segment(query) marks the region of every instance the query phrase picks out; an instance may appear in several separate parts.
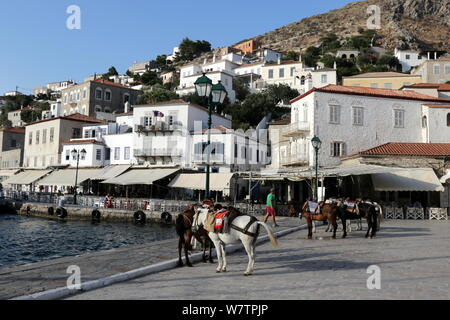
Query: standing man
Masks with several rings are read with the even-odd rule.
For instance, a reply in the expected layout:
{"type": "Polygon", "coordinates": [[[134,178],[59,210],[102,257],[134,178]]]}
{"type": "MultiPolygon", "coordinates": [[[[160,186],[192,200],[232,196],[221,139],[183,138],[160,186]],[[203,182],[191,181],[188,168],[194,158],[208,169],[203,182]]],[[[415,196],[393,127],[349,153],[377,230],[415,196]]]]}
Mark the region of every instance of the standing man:
{"type": "Polygon", "coordinates": [[[272,216],[274,227],[278,227],[278,224],[277,226],[275,218],[276,214],[276,204],[275,189],[273,188],[271,188],[270,192],[267,197],[266,208],[266,215],[264,221],[265,224],[269,218],[269,216],[272,216]]]}

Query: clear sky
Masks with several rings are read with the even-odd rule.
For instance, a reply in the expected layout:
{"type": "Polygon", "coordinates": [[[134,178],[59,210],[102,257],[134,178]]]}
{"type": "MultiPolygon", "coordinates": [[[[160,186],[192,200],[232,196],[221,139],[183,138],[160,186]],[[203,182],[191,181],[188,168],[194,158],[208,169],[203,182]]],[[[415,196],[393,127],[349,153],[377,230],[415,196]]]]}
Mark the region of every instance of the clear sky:
{"type": "Polygon", "coordinates": [[[32,88],[51,82],[72,79],[80,83],[88,75],[105,72],[111,66],[115,66],[120,73],[124,73],[133,62],[153,59],[160,54],[169,54],[176,45],[185,37],[195,40],[207,40],[215,47],[230,45],[244,39],[256,36],[309,16],[338,8],[353,1],[347,0],[280,0],[276,1],[256,0],[241,1],[237,0],[220,1],[204,0],[126,0],[1,0],[0,8],[0,95],[19,86],[19,91],[30,95],[32,88]],[[81,30],[69,30],[66,26],[66,21],[70,15],[65,12],[70,5],[78,5],[81,10],[81,30]]]}

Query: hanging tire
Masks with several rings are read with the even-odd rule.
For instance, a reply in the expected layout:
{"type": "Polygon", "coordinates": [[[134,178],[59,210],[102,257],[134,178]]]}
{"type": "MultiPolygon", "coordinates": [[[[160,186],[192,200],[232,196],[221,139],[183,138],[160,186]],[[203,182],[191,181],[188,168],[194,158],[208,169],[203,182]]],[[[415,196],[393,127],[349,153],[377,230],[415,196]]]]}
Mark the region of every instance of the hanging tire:
{"type": "Polygon", "coordinates": [[[134,214],[134,222],[137,224],[145,224],[146,220],[146,216],[144,212],[142,211],[136,211],[134,214]]]}
{"type": "Polygon", "coordinates": [[[68,213],[66,209],[61,207],[60,207],[56,209],[56,213],[57,217],[62,218],[62,219],[67,217],[68,213]]]}
{"type": "Polygon", "coordinates": [[[48,214],[49,216],[53,216],[55,214],[55,210],[54,207],[49,207],[48,210],[48,214]]]}
{"type": "Polygon", "coordinates": [[[172,217],[170,213],[168,212],[163,212],[161,215],[161,219],[164,223],[169,224],[172,222],[172,217]]]}
{"type": "Polygon", "coordinates": [[[99,210],[95,209],[96,210],[93,210],[91,214],[92,220],[94,222],[100,222],[101,220],[101,212],[99,210]]]}

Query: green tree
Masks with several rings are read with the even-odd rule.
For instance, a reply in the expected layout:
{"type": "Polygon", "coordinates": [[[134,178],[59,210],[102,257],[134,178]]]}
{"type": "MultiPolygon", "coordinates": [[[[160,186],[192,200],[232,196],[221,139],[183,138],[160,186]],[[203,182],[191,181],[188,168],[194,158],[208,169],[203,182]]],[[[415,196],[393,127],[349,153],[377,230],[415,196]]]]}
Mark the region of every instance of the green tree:
{"type": "Polygon", "coordinates": [[[281,59],[284,61],[290,60],[297,61],[299,60],[300,54],[300,53],[294,51],[290,51],[281,59]]]}
{"type": "Polygon", "coordinates": [[[211,45],[208,41],[202,40],[193,41],[188,38],[184,38],[179,45],[179,53],[176,55],[175,60],[176,62],[183,61],[191,61],[199,56],[204,53],[211,51],[211,45]]]}
{"type": "Polygon", "coordinates": [[[317,47],[312,46],[307,48],[304,54],[302,54],[302,59],[305,64],[310,67],[315,67],[320,58],[321,53],[321,49],[317,47]]]}
{"type": "Polygon", "coordinates": [[[174,99],[178,99],[179,97],[175,92],[164,89],[164,88],[157,87],[155,88],[150,89],[152,90],[145,91],[143,95],[141,95],[137,102],[137,104],[151,104],[159,102],[169,101],[174,99]]]}
{"type": "Polygon", "coordinates": [[[112,76],[116,76],[119,75],[115,67],[113,66],[111,67],[110,67],[107,73],[103,74],[102,79],[106,80],[110,80],[108,79],[112,76]]]}
{"type": "Polygon", "coordinates": [[[233,88],[236,93],[236,99],[239,101],[243,101],[250,93],[249,87],[247,83],[241,78],[234,78],[233,81],[233,88]]]}
{"type": "Polygon", "coordinates": [[[141,82],[145,85],[148,86],[152,86],[158,84],[162,84],[162,81],[157,72],[151,71],[149,70],[144,73],[145,74],[140,75],[136,74],[135,76],[134,74],[134,79],[141,82]]]}
{"type": "Polygon", "coordinates": [[[278,104],[283,103],[281,104],[287,105],[289,104],[291,100],[299,96],[300,94],[297,89],[292,89],[289,85],[285,84],[279,84],[275,85],[270,85],[264,90],[275,103],[278,104]]]}
{"type": "Polygon", "coordinates": [[[336,57],[328,54],[322,56],[319,61],[323,63],[325,67],[329,68],[333,68],[334,66],[335,60],[336,62],[336,57]]]}

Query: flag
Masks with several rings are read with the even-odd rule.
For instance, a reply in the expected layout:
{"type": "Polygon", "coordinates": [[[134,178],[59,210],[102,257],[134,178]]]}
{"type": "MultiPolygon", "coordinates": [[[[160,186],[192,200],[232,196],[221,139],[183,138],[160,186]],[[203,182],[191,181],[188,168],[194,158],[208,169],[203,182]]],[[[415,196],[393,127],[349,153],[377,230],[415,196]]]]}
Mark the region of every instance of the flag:
{"type": "Polygon", "coordinates": [[[154,112],[154,116],[157,117],[164,117],[164,114],[162,112],[158,111],[152,111],[154,112]]]}

